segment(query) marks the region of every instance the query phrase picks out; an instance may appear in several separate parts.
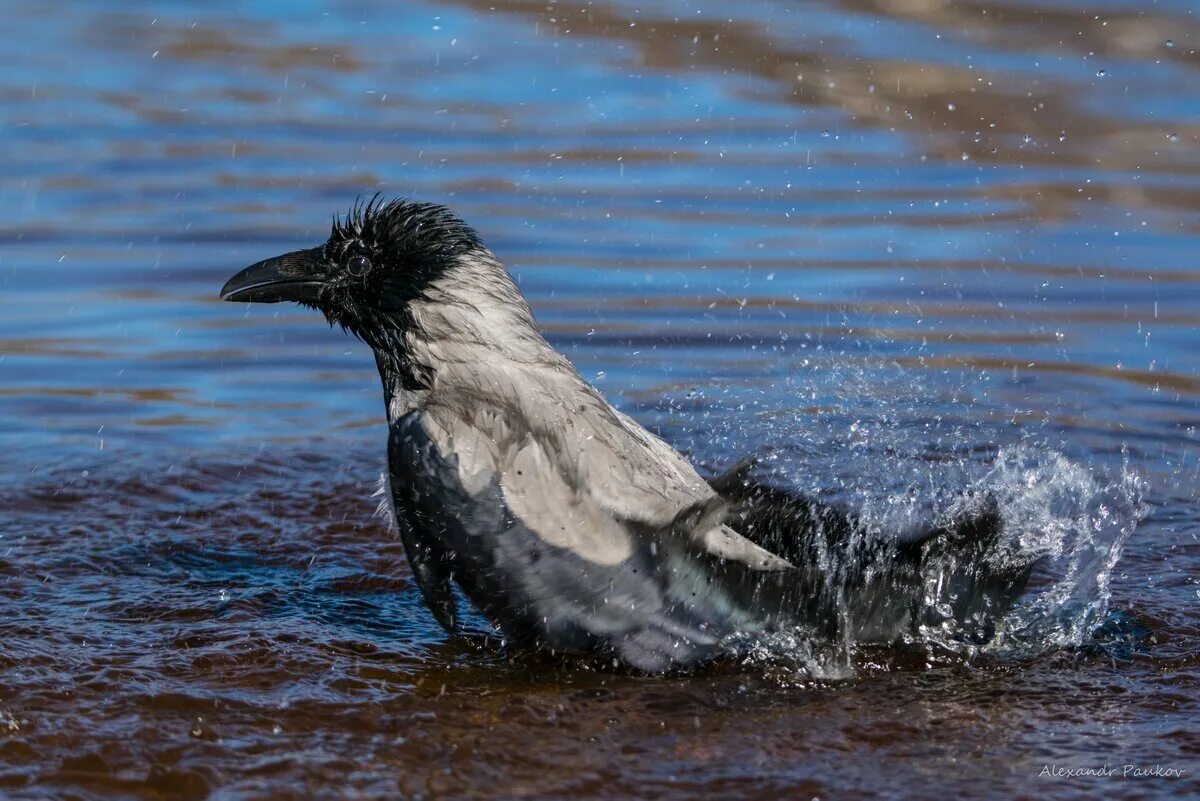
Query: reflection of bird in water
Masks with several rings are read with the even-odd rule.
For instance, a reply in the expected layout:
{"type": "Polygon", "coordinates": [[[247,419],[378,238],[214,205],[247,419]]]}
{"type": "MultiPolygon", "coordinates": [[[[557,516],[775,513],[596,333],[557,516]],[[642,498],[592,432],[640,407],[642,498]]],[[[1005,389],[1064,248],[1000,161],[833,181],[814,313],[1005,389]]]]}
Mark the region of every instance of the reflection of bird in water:
{"type": "Polygon", "coordinates": [[[726,635],[806,628],[822,635],[844,633],[868,642],[893,642],[938,616],[953,620],[978,639],[1024,586],[1028,565],[997,572],[984,558],[1000,530],[999,516],[985,503],[953,525],[895,545],[870,545],[851,516],[749,480],[746,464],[708,484],[679,453],[606,402],[541,336],[527,304],[499,260],[481,244],[475,232],[444,207],[406,200],[357,206],[324,245],[260,262],[233,276],[221,292],[225,300],[271,302],[291,300],[319,310],[372,347],[383,383],[389,424],[388,475],[394,517],[418,586],[435,617],[449,631],[456,627],[457,612],[451,582],[512,641],[561,652],[605,654],[650,672],[691,665],[718,655],[726,635]]]}

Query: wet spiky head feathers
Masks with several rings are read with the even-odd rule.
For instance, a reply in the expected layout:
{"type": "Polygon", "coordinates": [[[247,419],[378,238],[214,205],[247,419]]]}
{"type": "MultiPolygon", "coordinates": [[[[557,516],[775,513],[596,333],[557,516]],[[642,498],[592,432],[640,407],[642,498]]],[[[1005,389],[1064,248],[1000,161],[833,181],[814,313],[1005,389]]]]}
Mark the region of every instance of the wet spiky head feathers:
{"type": "Polygon", "coordinates": [[[331,322],[374,344],[379,337],[394,333],[398,322],[403,323],[408,303],[421,296],[428,287],[467,254],[484,248],[475,231],[445,206],[404,199],[384,201],[377,195],[368,201],[355,203],[344,218],[335,217],[330,237],[321,251],[327,277],[317,306],[331,322]]]}
{"type": "Polygon", "coordinates": [[[475,231],[444,205],[403,199],[383,200],[377,195],[364,203],[360,200],[352,206],[345,218],[335,217],[325,256],[332,260],[358,255],[384,257],[391,267],[410,269],[419,274],[412,277],[428,277],[451,265],[457,257],[482,246],[475,231]]]}

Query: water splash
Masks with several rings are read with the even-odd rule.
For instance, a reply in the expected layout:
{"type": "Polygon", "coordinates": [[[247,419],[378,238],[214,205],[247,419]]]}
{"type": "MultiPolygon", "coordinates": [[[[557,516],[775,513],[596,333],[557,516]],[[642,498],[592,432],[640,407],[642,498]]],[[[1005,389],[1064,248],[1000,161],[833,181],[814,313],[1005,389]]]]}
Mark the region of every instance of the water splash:
{"type": "Polygon", "coordinates": [[[952,495],[943,491],[931,518],[936,531],[962,530],[962,522],[998,516],[999,529],[978,539],[928,539],[920,561],[903,564],[905,544],[931,523],[926,501],[911,493],[881,497],[859,508],[861,525],[848,543],[816,535],[816,562],[840,620],[838,640],[829,643],[805,630],[730,642],[730,647],[744,660],[763,664],[789,662],[811,678],[834,680],[854,676],[856,658],[862,647],[879,641],[877,632],[911,626],[900,637],[900,644],[971,659],[981,655],[1004,659],[1028,658],[1054,650],[1091,644],[1108,611],[1111,577],[1125,543],[1142,515],[1143,480],[1125,464],[1116,472],[1090,469],[1053,450],[1022,444],[1001,450],[990,463],[977,465],[980,474],[952,495]],[[1013,588],[1022,586],[1032,567],[1034,577],[1029,589],[1010,607],[1013,588]]]}
{"type": "Polygon", "coordinates": [[[821,404],[790,416],[772,413],[748,424],[743,413],[718,442],[732,453],[761,452],[769,482],[853,511],[860,523],[849,544],[816,543],[817,563],[826,578],[826,591],[838,597],[841,639],[831,647],[812,645],[802,632],[737,646],[740,657],[765,663],[788,659],[809,677],[835,679],[853,675],[856,658],[868,641],[852,623],[857,594],[874,580],[887,587],[885,572],[903,545],[931,529],[948,529],[992,505],[1000,521],[998,535],[970,548],[946,549],[923,559],[917,576],[902,576],[893,583],[907,592],[914,580],[920,587],[912,633],[901,638],[905,645],[958,658],[1026,659],[1052,650],[1090,645],[1109,608],[1111,578],[1125,543],[1143,515],[1144,482],[1125,458],[1115,465],[1104,456],[1071,458],[1038,424],[1013,425],[1003,402],[990,399],[986,382],[970,388],[971,376],[947,376],[947,387],[933,387],[898,368],[855,369],[842,362],[796,394],[821,404]],[[1005,581],[1021,582],[1032,564],[1030,584],[1011,609],[1004,599],[1005,581]]]}
{"type": "Polygon", "coordinates": [[[1058,648],[1082,646],[1092,640],[1093,633],[1105,619],[1111,594],[1110,581],[1125,544],[1145,512],[1143,504],[1144,482],[1125,462],[1119,471],[1095,471],[1073,462],[1059,453],[1023,448],[1002,452],[985,481],[999,499],[1006,523],[1018,540],[1020,550],[1043,558],[1039,568],[1049,580],[1004,618],[987,650],[995,654],[1027,656],[1058,648]]]}

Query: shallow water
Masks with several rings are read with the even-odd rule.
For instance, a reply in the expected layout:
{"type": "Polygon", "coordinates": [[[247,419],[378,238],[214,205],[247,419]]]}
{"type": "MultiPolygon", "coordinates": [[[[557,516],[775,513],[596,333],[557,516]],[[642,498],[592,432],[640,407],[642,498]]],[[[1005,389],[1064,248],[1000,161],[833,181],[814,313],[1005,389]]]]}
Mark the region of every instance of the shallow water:
{"type": "Polygon", "coordinates": [[[1181,797],[1200,791],[1199,541],[1200,307],[1200,24],[1190,2],[821,2],[794,11],[772,2],[570,5],[494,1],[403,5],[282,3],[11,6],[1,51],[0,442],[0,795],[7,797],[797,797],[1181,797]],[[855,650],[842,678],[815,677],[802,659],[722,665],[689,677],[649,678],[509,658],[485,637],[446,639],[420,603],[399,549],[371,513],[384,447],[380,393],[367,350],[298,308],[220,304],[214,293],[234,270],[268,255],[323,240],[331,214],[376,191],[451,203],[511,266],[549,336],[614,402],[714,471],[753,451],[791,484],[856,507],[885,528],[937,516],[974,484],[997,490],[1024,538],[1051,555],[1000,644],[984,654],[935,648],[936,634],[904,651],[855,650]],[[1122,776],[1125,765],[1186,770],[1183,779],[1122,776]],[[1112,777],[1044,775],[1109,765],[1112,777]]]}

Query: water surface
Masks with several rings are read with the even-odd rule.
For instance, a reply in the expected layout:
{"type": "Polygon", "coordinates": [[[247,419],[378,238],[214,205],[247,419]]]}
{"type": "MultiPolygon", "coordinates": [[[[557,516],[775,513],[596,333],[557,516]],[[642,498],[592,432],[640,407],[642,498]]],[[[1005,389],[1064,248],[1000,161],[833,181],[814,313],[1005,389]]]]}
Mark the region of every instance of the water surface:
{"type": "Polygon", "coordinates": [[[385,9],[369,3],[31,4],[7,9],[0,77],[0,443],[0,794],[9,797],[434,797],[871,798],[917,795],[1174,798],[1200,791],[1200,565],[1197,446],[1200,420],[1200,26],[1190,2],[1065,2],[706,2],[553,4],[462,0],[385,9]],[[245,263],[324,240],[331,215],[374,191],[450,203],[511,267],[551,341],[622,408],[713,471],[756,452],[789,484],[850,504],[884,523],[934,516],[973,484],[999,491],[1027,534],[1054,550],[1002,653],[961,653],[922,643],[904,651],[858,651],[841,677],[814,676],[802,662],[719,666],[690,677],[646,678],[508,657],[485,637],[446,638],[422,607],[397,544],[385,534],[370,497],[385,459],[381,393],[367,349],[299,308],[218,303],[216,289],[245,263]],[[1184,779],[1120,777],[1123,765],[1185,769],[1184,779]],[[1112,778],[1046,776],[1043,768],[1102,768],[1118,768],[1112,778]]]}

